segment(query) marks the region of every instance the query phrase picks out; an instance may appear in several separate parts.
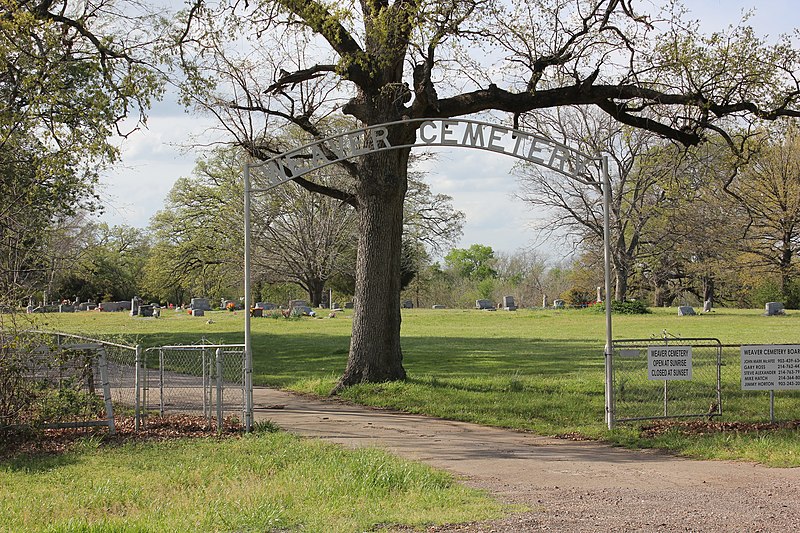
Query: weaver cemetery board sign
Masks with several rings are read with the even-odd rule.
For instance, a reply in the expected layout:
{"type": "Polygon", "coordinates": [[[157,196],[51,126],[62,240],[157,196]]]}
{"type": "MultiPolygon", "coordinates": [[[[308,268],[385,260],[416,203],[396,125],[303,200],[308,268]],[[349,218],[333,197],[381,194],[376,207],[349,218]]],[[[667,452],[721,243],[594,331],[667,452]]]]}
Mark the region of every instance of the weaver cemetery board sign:
{"type": "Polygon", "coordinates": [[[648,346],[648,380],[692,380],[692,346],[648,346]]]}
{"type": "Polygon", "coordinates": [[[741,347],[741,390],[781,390],[800,389],[800,345],[749,345],[741,347]]]}

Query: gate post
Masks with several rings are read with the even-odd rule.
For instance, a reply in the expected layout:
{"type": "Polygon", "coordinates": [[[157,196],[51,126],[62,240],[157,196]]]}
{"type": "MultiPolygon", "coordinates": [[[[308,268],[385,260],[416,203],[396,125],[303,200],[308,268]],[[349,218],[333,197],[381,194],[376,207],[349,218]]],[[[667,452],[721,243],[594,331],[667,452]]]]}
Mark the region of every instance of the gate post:
{"type": "Polygon", "coordinates": [[[109,377],[108,360],[106,356],[106,350],[104,345],[100,345],[98,352],[98,364],[104,401],[108,431],[111,435],[115,434],[115,425],[109,377]]]}
{"type": "Polygon", "coordinates": [[[216,403],[217,425],[217,430],[218,434],[222,432],[223,426],[223,361],[222,348],[216,348],[216,403]]]}
{"type": "Polygon", "coordinates": [[[134,429],[138,432],[140,428],[141,406],[141,374],[140,369],[142,361],[142,345],[137,343],[135,351],[135,373],[134,377],[135,385],[135,418],[134,423],[135,427],[134,429]]]}
{"type": "Polygon", "coordinates": [[[250,256],[251,238],[250,230],[251,202],[250,165],[245,162],[243,175],[244,195],[244,289],[245,296],[244,329],[245,360],[243,385],[245,389],[244,408],[244,425],[247,432],[252,431],[253,421],[253,399],[252,376],[252,348],[250,310],[252,297],[250,256]]]}

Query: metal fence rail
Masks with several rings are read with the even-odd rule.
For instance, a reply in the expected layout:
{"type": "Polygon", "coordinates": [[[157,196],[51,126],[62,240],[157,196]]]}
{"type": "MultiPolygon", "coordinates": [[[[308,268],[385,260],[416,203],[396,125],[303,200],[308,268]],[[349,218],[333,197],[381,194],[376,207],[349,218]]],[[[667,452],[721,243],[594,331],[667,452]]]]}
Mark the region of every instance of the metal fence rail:
{"type": "Polygon", "coordinates": [[[722,362],[722,345],[718,339],[648,339],[614,340],[613,393],[612,417],[615,421],[620,422],[650,419],[683,417],[718,416],[722,414],[721,368],[722,362]],[[648,371],[648,347],[691,346],[691,380],[656,379],[648,371]]]}

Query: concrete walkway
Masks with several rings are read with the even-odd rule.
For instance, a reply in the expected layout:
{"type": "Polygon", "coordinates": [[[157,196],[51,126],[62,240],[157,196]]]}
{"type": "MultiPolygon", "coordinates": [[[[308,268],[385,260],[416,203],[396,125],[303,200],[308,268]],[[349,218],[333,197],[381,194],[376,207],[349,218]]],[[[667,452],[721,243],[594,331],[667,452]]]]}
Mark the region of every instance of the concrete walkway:
{"type": "Polygon", "coordinates": [[[651,451],[631,451],[596,443],[553,439],[524,433],[352,405],[333,399],[317,399],[266,388],[254,389],[255,421],[270,420],[288,432],[334,442],[349,447],[379,447],[402,457],[420,461],[456,474],[469,485],[487,490],[503,501],[524,504],[530,511],[494,523],[444,528],[462,531],[536,531],[540,530],[643,531],[792,531],[800,527],[800,469],[771,469],[752,464],[717,461],[690,461],[651,451]]]}

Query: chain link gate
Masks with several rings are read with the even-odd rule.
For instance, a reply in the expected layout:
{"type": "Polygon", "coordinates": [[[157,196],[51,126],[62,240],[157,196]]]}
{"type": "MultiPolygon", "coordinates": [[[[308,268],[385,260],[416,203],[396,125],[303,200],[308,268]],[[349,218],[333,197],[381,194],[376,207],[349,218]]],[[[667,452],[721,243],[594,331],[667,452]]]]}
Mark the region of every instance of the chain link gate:
{"type": "Polygon", "coordinates": [[[227,345],[202,344],[198,345],[187,345],[165,346],[147,349],[149,360],[158,358],[147,372],[146,389],[156,389],[158,394],[146,394],[147,401],[145,405],[147,409],[158,410],[160,417],[169,411],[180,411],[199,412],[208,419],[216,417],[218,429],[221,429],[224,414],[236,413],[244,418],[245,401],[244,358],[244,345],[227,345]],[[157,406],[149,403],[158,400],[157,406]]]}
{"type": "Polygon", "coordinates": [[[722,347],[718,339],[711,338],[663,339],[634,339],[614,340],[612,419],[617,422],[665,418],[692,417],[714,417],[722,414],[721,384],[722,347]],[[691,346],[690,380],[649,379],[648,353],[651,348],[664,348],[671,346],[691,346]]]}

